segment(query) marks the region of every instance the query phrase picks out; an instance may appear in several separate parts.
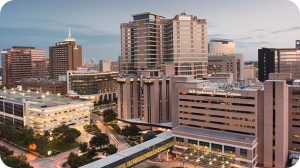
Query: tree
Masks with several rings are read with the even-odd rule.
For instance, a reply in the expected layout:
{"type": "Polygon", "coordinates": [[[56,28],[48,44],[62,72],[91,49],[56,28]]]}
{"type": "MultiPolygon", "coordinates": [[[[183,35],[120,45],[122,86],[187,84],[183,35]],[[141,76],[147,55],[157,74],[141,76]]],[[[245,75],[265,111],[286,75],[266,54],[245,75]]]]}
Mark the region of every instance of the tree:
{"type": "Polygon", "coordinates": [[[8,156],[8,157],[3,159],[4,164],[8,166],[8,167],[17,168],[34,168],[31,166],[30,165],[27,159],[26,155],[22,155],[24,154],[14,157],[16,156],[8,156]]]}
{"type": "Polygon", "coordinates": [[[82,153],[83,153],[87,152],[88,148],[88,143],[86,142],[81,143],[79,144],[79,148],[81,152],[82,153]]]}
{"type": "Polygon", "coordinates": [[[141,134],[139,133],[141,129],[135,125],[131,124],[132,125],[127,126],[123,129],[121,131],[121,135],[125,136],[126,137],[133,137],[138,136],[141,134]]]}
{"type": "Polygon", "coordinates": [[[43,136],[44,136],[48,139],[50,137],[50,133],[47,129],[47,131],[45,131],[43,136]]]}
{"type": "Polygon", "coordinates": [[[117,114],[112,110],[114,109],[108,109],[104,111],[103,114],[103,121],[107,123],[112,121],[115,120],[116,116],[117,118],[117,114]]]}
{"type": "Polygon", "coordinates": [[[109,139],[108,135],[100,132],[101,133],[95,133],[97,134],[93,137],[92,138],[89,143],[90,143],[90,146],[93,146],[102,148],[104,146],[109,144],[109,139]]]}
{"type": "Polygon", "coordinates": [[[47,148],[48,140],[45,136],[41,136],[40,134],[37,134],[35,138],[35,139],[34,143],[36,144],[36,148],[38,152],[42,152],[43,151],[47,148]]]}
{"type": "Polygon", "coordinates": [[[67,159],[67,164],[72,168],[76,168],[80,166],[78,165],[79,163],[79,159],[78,155],[72,152],[71,152],[67,159]]]}
{"type": "Polygon", "coordinates": [[[110,154],[118,153],[117,152],[118,150],[115,145],[109,144],[107,152],[110,154]]]}
{"type": "Polygon", "coordinates": [[[68,144],[73,143],[77,137],[78,138],[81,134],[80,131],[76,130],[78,129],[71,128],[68,126],[64,124],[60,125],[60,126],[55,128],[52,132],[53,137],[56,141],[61,142],[68,144]]]}

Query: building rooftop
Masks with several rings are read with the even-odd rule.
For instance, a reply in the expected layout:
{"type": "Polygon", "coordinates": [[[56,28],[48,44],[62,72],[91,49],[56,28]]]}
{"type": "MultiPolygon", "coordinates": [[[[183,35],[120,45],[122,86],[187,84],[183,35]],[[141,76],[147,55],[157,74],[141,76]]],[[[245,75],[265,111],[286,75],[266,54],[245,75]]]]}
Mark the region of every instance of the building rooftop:
{"type": "Polygon", "coordinates": [[[148,14],[153,15],[157,15],[163,18],[165,18],[165,16],[163,16],[163,15],[151,12],[145,12],[143,13],[133,14],[132,17],[143,15],[150,15],[148,14]]]}
{"type": "Polygon", "coordinates": [[[17,82],[21,82],[24,83],[22,82],[32,83],[47,84],[63,84],[63,81],[60,81],[56,79],[40,78],[22,78],[21,81],[17,81],[17,82]]]}
{"type": "Polygon", "coordinates": [[[213,38],[209,41],[212,42],[235,42],[233,40],[229,39],[213,38]]]}
{"type": "Polygon", "coordinates": [[[0,90],[0,97],[1,97],[6,100],[16,103],[23,103],[23,100],[29,101],[33,103],[31,105],[36,107],[39,108],[42,106],[52,107],[57,106],[71,104],[75,104],[83,102],[92,102],[92,100],[80,99],[73,99],[67,98],[63,96],[59,95],[55,95],[39,93],[35,92],[24,92],[26,91],[21,92],[12,90],[5,89],[7,90],[0,90]]]}
{"type": "Polygon", "coordinates": [[[236,135],[223,132],[212,131],[200,129],[193,128],[187,127],[179,126],[174,128],[173,127],[173,131],[179,131],[191,133],[196,134],[198,134],[203,136],[207,135],[216,137],[221,138],[225,138],[235,140],[239,140],[251,142],[255,140],[255,137],[251,137],[240,135],[236,135]]]}

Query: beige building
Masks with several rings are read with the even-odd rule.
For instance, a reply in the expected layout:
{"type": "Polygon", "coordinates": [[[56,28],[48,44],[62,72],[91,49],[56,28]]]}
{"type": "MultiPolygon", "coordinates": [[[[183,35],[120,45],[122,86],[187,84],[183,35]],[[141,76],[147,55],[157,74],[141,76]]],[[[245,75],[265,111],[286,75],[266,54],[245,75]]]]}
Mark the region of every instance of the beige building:
{"type": "Polygon", "coordinates": [[[234,54],[235,52],[235,42],[233,40],[223,39],[211,39],[209,45],[209,55],[213,55],[215,56],[227,54],[234,54]]]}
{"type": "Polygon", "coordinates": [[[239,79],[240,80],[244,79],[244,55],[242,54],[225,54],[227,55],[222,55],[216,56],[210,55],[208,58],[208,74],[212,75],[213,74],[221,72],[226,73],[233,73],[233,79],[236,83],[239,79]]]}
{"type": "Polygon", "coordinates": [[[163,15],[147,12],[133,15],[133,22],[125,23],[121,23],[121,73],[126,74],[136,74],[136,70],[141,70],[152,69],[166,63],[174,63],[175,75],[191,75],[198,79],[205,77],[207,74],[207,55],[208,51],[207,44],[207,24],[205,19],[197,19],[197,16],[183,14],[177,15],[171,19],[166,19],[163,15]]]}
{"type": "Polygon", "coordinates": [[[102,72],[110,72],[111,70],[111,64],[110,60],[99,60],[99,71],[102,72]]]}
{"type": "Polygon", "coordinates": [[[248,79],[255,78],[255,70],[253,65],[244,65],[244,79],[248,79]]]}
{"type": "MultiPolygon", "coordinates": [[[[241,86],[237,86],[230,84],[215,82],[215,79],[201,80],[194,80],[192,76],[180,76],[168,75],[162,70],[150,70],[143,71],[137,76],[128,76],[117,79],[118,93],[119,97],[118,102],[118,118],[124,120],[153,124],[172,122],[172,130],[174,138],[174,147],[172,152],[179,155],[179,159],[183,157],[185,163],[196,164],[195,160],[190,162],[188,161],[191,156],[186,155],[186,152],[197,150],[204,153],[209,153],[232,159],[230,165],[241,167],[268,167],[285,168],[288,161],[288,153],[300,152],[300,119],[298,116],[300,112],[300,80],[295,80],[292,85],[288,85],[285,80],[278,80],[283,77],[277,74],[273,80],[269,80],[262,83],[255,83],[250,85],[245,83],[241,86]]],[[[222,74],[218,77],[229,79],[232,74],[222,74]]]]}

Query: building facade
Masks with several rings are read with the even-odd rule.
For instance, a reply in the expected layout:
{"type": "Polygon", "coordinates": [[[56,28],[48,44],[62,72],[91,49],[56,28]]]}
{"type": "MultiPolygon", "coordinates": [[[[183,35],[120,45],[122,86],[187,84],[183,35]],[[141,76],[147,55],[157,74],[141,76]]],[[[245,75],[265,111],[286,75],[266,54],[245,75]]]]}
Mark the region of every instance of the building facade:
{"type": "Polygon", "coordinates": [[[13,48],[8,49],[4,49],[1,53],[3,73],[2,74],[2,81],[3,85],[7,88],[9,88],[13,87],[14,82],[21,80],[23,78],[30,78],[34,77],[39,78],[45,78],[46,76],[46,61],[45,50],[43,49],[35,49],[35,47],[15,46],[11,47],[13,48]]]}
{"type": "Polygon", "coordinates": [[[56,79],[38,78],[24,78],[20,81],[15,82],[14,87],[26,91],[31,91],[35,92],[37,91],[41,93],[56,94],[64,95],[67,94],[67,82],[65,81],[60,81],[56,79]]]}
{"type": "Polygon", "coordinates": [[[234,54],[235,52],[235,42],[233,40],[225,39],[211,39],[209,45],[209,55],[215,55],[213,56],[228,54],[234,54]]]}
{"type": "Polygon", "coordinates": [[[82,47],[81,45],[77,45],[75,39],[71,37],[71,33],[69,29],[69,37],[64,40],[66,41],[62,42],[58,42],[57,41],[56,46],[53,46],[49,47],[49,56],[50,78],[53,79],[57,79],[61,75],[66,75],[67,70],[76,70],[77,68],[82,66],[82,47]]]}
{"type": "Polygon", "coordinates": [[[42,134],[46,131],[50,132],[55,128],[61,125],[61,124],[65,124],[73,128],[77,128],[80,126],[90,123],[90,112],[93,108],[94,105],[92,100],[79,99],[75,100],[66,98],[64,96],[56,95],[51,95],[39,93],[23,91],[24,92],[19,92],[12,90],[1,90],[0,105],[0,119],[9,122],[18,127],[23,127],[26,125],[30,126],[36,133],[42,134]]]}
{"type": "Polygon", "coordinates": [[[79,68],[78,70],[74,71],[68,71],[67,74],[66,78],[67,84],[67,90],[68,94],[89,95],[94,95],[100,98],[99,99],[99,100],[103,100],[105,99],[110,100],[117,97],[116,91],[117,87],[117,81],[116,81],[118,74],[118,72],[104,72],[100,73],[96,71],[89,70],[85,68],[79,68]]]}
{"type": "Polygon", "coordinates": [[[172,152],[188,159],[191,156],[185,155],[189,151],[198,150],[203,153],[228,157],[233,159],[231,164],[240,167],[269,167],[284,168],[288,162],[288,152],[300,152],[300,119],[298,116],[300,97],[300,81],[296,80],[290,85],[284,80],[280,80],[275,77],[274,80],[268,80],[263,83],[258,83],[240,86],[228,83],[214,83],[212,79],[206,80],[194,80],[192,76],[182,76],[166,75],[164,71],[158,70],[144,70],[141,74],[121,77],[117,78],[118,96],[118,119],[141,123],[147,123],[154,124],[172,122],[172,130],[174,138],[174,146],[172,152]]]}
{"type": "Polygon", "coordinates": [[[119,61],[111,61],[110,70],[111,71],[115,72],[119,72],[119,61]]]}
{"type": "Polygon", "coordinates": [[[102,72],[110,72],[111,70],[111,64],[110,60],[99,60],[99,71],[102,72]]]}
{"type": "Polygon", "coordinates": [[[166,63],[174,63],[175,75],[192,75],[196,78],[199,79],[207,75],[207,41],[207,24],[205,19],[197,19],[197,17],[192,15],[187,15],[184,13],[177,15],[172,19],[166,19],[161,15],[148,12],[133,15],[133,22],[125,23],[121,24],[121,74],[136,74],[136,70],[142,70],[151,69],[166,63]]]}
{"type": "Polygon", "coordinates": [[[244,78],[244,55],[242,54],[229,54],[225,55],[217,56],[210,55],[208,58],[208,74],[212,74],[211,75],[219,72],[228,73],[233,73],[234,79],[235,83],[236,82],[239,80],[243,80],[244,78]]]}
{"type": "Polygon", "coordinates": [[[288,48],[281,49],[271,48],[263,48],[258,50],[258,64],[259,78],[258,76],[259,81],[264,81],[269,79],[269,74],[272,73],[292,73],[292,78],[295,79],[300,79],[300,49],[288,48]]]}

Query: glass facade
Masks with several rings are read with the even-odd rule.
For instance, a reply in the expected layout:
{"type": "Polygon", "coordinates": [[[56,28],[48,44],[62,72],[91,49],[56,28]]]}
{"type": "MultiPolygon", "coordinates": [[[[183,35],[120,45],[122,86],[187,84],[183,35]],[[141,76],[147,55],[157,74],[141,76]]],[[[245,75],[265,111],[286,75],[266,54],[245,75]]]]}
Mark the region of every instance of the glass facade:
{"type": "Polygon", "coordinates": [[[118,73],[114,73],[106,74],[98,73],[100,74],[73,74],[69,76],[69,90],[72,90],[81,95],[86,95],[97,94],[102,93],[115,92],[117,88],[116,83],[116,79],[118,75],[118,73]]]}

